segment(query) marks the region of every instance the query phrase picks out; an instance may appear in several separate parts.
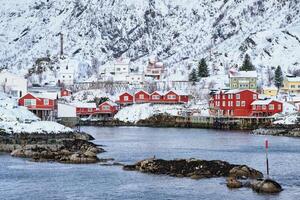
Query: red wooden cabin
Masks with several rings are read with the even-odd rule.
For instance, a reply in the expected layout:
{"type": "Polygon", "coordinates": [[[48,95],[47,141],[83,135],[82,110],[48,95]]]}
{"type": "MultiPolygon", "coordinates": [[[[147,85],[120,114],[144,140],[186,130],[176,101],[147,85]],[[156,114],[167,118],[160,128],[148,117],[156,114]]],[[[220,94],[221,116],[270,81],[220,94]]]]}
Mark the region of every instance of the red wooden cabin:
{"type": "Polygon", "coordinates": [[[95,113],[95,112],[97,108],[95,103],[87,103],[78,102],[71,104],[76,107],[76,115],[79,117],[87,117],[95,113]]]}
{"type": "Polygon", "coordinates": [[[61,97],[71,96],[72,95],[72,91],[67,89],[61,89],[60,94],[61,97]]]}
{"type": "Polygon", "coordinates": [[[150,101],[150,95],[146,92],[142,90],[137,92],[136,92],[134,96],[135,103],[149,103],[150,101]]]}
{"type": "Polygon", "coordinates": [[[113,115],[117,113],[118,112],[118,108],[117,104],[114,104],[116,103],[109,101],[107,101],[99,105],[99,107],[96,111],[96,113],[111,114],[113,115]]]}
{"type": "Polygon", "coordinates": [[[133,104],[134,100],[133,94],[132,96],[130,93],[127,92],[122,93],[119,97],[119,98],[117,102],[120,104],[124,105],[133,104]]]}
{"type": "Polygon", "coordinates": [[[252,112],[252,108],[251,103],[256,100],[258,99],[258,93],[255,92],[250,90],[231,90],[227,91],[219,91],[213,94],[212,93],[212,97],[210,101],[211,114],[213,115],[228,116],[251,116],[252,112]]]}
{"type": "Polygon", "coordinates": [[[257,100],[253,102],[252,101],[251,107],[252,105],[252,115],[255,116],[261,117],[262,116],[271,116],[277,113],[281,113],[283,110],[283,103],[275,100],[269,99],[267,100],[257,100]]]}
{"type": "MultiPolygon", "coordinates": [[[[23,106],[28,108],[28,110],[29,110],[35,114],[43,120],[52,120],[52,118],[54,114],[54,110],[56,110],[57,106],[57,102],[55,98],[37,97],[37,95],[34,95],[30,93],[27,93],[27,94],[20,98],[18,101],[19,106],[23,106]]],[[[42,96],[42,94],[39,94],[39,96],[42,96]]]]}
{"type": "Polygon", "coordinates": [[[166,103],[188,103],[189,99],[188,95],[181,92],[171,91],[173,90],[169,91],[164,95],[163,102],[166,103]]]}

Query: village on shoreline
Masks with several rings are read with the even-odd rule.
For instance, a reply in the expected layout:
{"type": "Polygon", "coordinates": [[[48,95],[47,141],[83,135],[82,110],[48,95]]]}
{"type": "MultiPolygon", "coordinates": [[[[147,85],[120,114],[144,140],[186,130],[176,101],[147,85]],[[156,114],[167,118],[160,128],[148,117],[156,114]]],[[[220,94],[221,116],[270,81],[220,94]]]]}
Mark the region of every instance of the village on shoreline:
{"type": "MultiPolygon", "coordinates": [[[[278,86],[258,88],[258,75],[254,68],[248,62],[248,68],[242,69],[231,68],[224,79],[228,81],[227,85],[223,88],[212,87],[199,89],[197,80],[197,76],[193,70],[190,75],[190,80],[185,82],[167,81],[161,79],[164,73],[164,66],[162,62],[158,62],[154,59],[150,59],[145,71],[137,77],[136,72],[132,72],[129,59],[120,58],[114,63],[111,71],[107,72],[106,67],[99,81],[77,83],[74,79],[74,66],[63,59],[58,78],[56,84],[50,84],[46,82],[42,85],[30,82],[25,78],[6,71],[0,72],[0,80],[4,92],[17,101],[17,106],[25,107],[43,121],[55,121],[71,127],[83,125],[114,126],[133,125],[169,127],[171,123],[175,127],[189,127],[231,129],[253,129],[272,126],[277,127],[297,124],[300,107],[300,77],[289,75],[283,76],[279,68],[279,76],[273,84],[278,86]],[[162,120],[150,120],[156,117],[162,117],[162,120]],[[199,98],[199,92],[204,94],[199,98]]],[[[207,66],[202,59],[198,67],[205,79],[207,75],[207,66]]],[[[32,120],[28,119],[27,124],[32,120]]]]}

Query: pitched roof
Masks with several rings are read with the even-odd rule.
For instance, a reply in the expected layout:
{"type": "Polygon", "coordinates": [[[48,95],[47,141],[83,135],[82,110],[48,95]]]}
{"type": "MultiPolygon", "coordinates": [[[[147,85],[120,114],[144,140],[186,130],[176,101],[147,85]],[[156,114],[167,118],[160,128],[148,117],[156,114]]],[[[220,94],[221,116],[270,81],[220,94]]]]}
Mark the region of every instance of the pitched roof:
{"type": "Polygon", "coordinates": [[[300,82],[300,77],[286,77],[287,81],[292,82],[300,82]]]}
{"type": "Polygon", "coordinates": [[[230,78],[234,77],[239,78],[257,78],[257,72],[255,71],[239,71],[237,72],[229,72],[229,76],[230,78]]]}
{"type": "Polygon", "coordinates": [[[99,106],[100,106],[106,103],[112,106],[118,106],[116,103],[110,100],[106,101],[100,104],[99,106]]]}
{"type": "Polygon", "coordinates": [[[96,103],[91,103],[77,102],[71,102],[73,103],[69,104],[79,108],[96,108],[96,103]]]}
{"type": "Polygon", "coordinates": [[[268,99],[266,100],[257,100],[251,103],[251,105],[267,105],[271,103],[273,101],[280,102],[272,99],[268,99]]]}

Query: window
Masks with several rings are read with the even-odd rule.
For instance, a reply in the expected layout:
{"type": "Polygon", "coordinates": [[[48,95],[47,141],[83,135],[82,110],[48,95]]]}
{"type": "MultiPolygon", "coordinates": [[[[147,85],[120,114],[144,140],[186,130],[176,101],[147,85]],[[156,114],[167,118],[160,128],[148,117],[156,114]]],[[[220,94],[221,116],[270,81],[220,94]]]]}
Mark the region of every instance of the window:
{"type": "Polygon", "coordinates": [[[119,68],[117,68],[116,71],[121,71],[121,69],[119,68]]]}
{"type": "Polygon", "coordinates": [[[245,101],[242,101],[241,103],[242,107],[245,107],[246,104],[245,101]]]}
{"type": "Polygon", "coordinates": [[[44,105],[49,105],[49,99],[44,99],[44,105]]]}
{"type": "Polygon", "coordinates": [[[104,105],[103,104],[102,109],[108,111],[106,110],[110,110],[110,106],[108,105],[104,105]]]}
{"type": "Polygon", "coordinates": [[[236,106],[239,107],[240,107],[240,101],[236,101],[236,106]]]}
{"type": "Polygon", "coordinates": [[[25,99],[24,102],[24,106],[35,106],[36,104],[36,100],[34,99],[25,99]]]}
{"type": "Polygon", "coordinates": [[[295,85],[291,85],[291,88],[295,88],[295,85]]]}
{"type": "Polygon", "coordinates": [[[92,108],[88,108],[88,112],[92,112],[94,110],[92,108]]]}
{"type": "Polygon", "coordinates": [[[281,110],[282,108],[280,103],[278,106],[278,110],[281,110]]]}
{"type": "Polygon", "coordinates": [[[256,110],[256,105],[253,105],[253,110],[256,110]]]}
{"type": "Polygon", "coordinates": [[[176,99],[176,95],[168,95],[167,98],[170,99],[176,99]]]}
{"type": "Polygon", "coordinates": [[[144,94],[140,94],[139,97],[140,99],[144,99],[144,94]]]}
{"type": "Polygon", "coordinates": [[[223,108],[224,107],[226,106],[226,102],[224,100],[222,103],[223,108]]]}
{"type": "Polygon", "coordinates": [[[263,105],[262,108],[262,110],[266,110],[266,105],[263,105]]]}
{"type": "Polygon", "coordinates": [[[236,94],[236,99],[240,99],[240,94],[236,94]]]}
{"type": "Polygon", "coordinates": [[[274,110],[274,104],[270,104],[269,106],[269,110],[274,110]]]}
{"type": "Polygon", "coordinates": [[[152,99],[157,100],[161,99],[160,98],[160,96],[158,95],[154,95],[153,94],[152,99]]]}
{"type": "Polygon", "coordinates": [[[65,78],[64,74],[62,77],[65,78]]]}
{"type": "Polygon", "coordinates": [[[257,99],[257,95],[255,94],[253,94],[253,99],[256,100],[257,99]]]}
{"type": "Polygon", "coordinates": [[[228,101],[228,106],[231,106],[231,102],[228,101]]]}
{"type": "Polygon", "coordinates": [[[128,101],[129,99],[129,97],[128,96],[124,96],[124,101],[128,101]]]}

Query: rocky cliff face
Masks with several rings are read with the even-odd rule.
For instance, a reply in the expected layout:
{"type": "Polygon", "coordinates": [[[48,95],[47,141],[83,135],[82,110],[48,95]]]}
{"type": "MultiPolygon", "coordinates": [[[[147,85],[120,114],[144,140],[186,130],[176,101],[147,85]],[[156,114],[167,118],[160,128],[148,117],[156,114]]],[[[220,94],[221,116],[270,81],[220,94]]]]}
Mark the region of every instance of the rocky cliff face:
{"type": "Polygon", "coordinates": [[[300,59],[297,53],[300,49],[300,2],[296,0],[255,0],[251,1],[235,0],[199,0],[195,1],[181,0],[68,0],[61,1],[47,0],[14,0],[6,1],[2,0],[0,11],[0,24],[2,28],[0,32],[0,62],[1,67],[24,69],[31,67],[35,60],[48,55],[55,56],[59,51],[59,32],[65,33],[65,53],[79,61],[79,65],[86,67],[94,65],[100,66],[108,61],[113,60],[123,55],[129,57],[136,63],[147,60],[150,55],[155,55],[169,66],[167,76],[187,76],[186,70],[190,63],[203,57],[210,58],[210,65],[213,73],[221,73],[235,63],[240,63],[245,53],[249,53],[260,70],[264,73],[268,66],[282,65],[285,71],[299,67],[300,59]]]}

